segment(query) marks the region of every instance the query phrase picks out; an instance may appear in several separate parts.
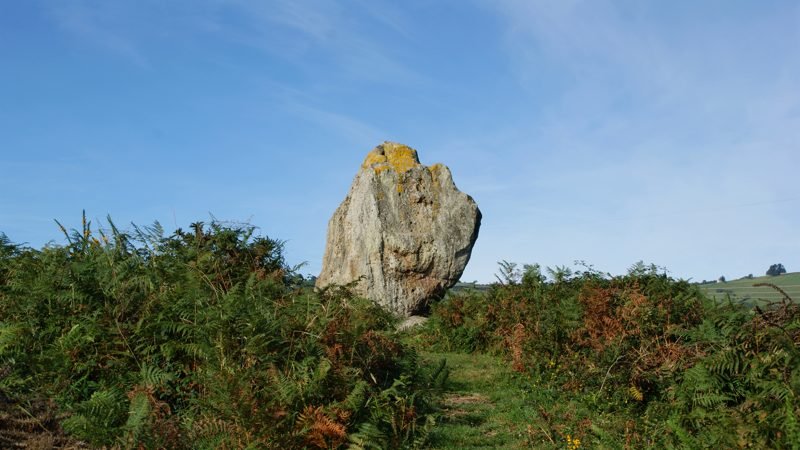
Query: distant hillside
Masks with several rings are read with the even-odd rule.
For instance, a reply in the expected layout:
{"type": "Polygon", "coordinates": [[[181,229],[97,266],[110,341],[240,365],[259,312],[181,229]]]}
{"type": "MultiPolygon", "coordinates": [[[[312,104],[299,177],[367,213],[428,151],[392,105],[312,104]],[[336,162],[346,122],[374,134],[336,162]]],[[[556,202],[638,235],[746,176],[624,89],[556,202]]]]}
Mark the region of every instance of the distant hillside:
{"type": "Polygon", "coordinates": [[[464,282],[458,281],[454,286],[449,289],[449,291],[458,292],[469,290],[486,291],[491,287],[491,284],[482,284],[474,282],[464,282]]]}
{"type": "Polygon", "coordinates": [[[756,304],[772,301],[781,301],[782,295],[778,291],[768,286],[754,287],[755,284],[765,283],[769,283],[779,287],[785,291],[793,300],[800,302],[800,272],[788,273],[778,276],[767,276],[755,277],[751,279],[746,278],[722,282],[701,285],[701,287],[710,297],[714,297],[720,300],[724,299],[729,294],[734,301],[740,301],[745,303],[756,304]]]}
{"type": "MultiPolygon", "coordinates": [[[[777,286],[786,292],[795,302],[800,302],[800,271],[776,276],[765,276],[733,280],[726,282],[713,282],[699,285],[707,296],[721,300],[725,300],[728,293],[734,301],[753,305],[782,300],[782,295],[778,291],[768,286],[754,287],[755,284],[769,283],[777,286]]],[[[449,290],[456,293],[469,290],[486,291],[490,288],[492,284],[484,284],[459,282],[449,290]]]]}

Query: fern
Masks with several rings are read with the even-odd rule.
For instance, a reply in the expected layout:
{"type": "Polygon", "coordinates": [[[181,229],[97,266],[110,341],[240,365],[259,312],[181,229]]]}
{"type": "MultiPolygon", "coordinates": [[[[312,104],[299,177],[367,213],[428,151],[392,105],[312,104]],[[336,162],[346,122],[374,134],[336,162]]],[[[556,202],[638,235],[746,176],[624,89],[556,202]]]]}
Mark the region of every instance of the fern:
{"type": "Polygon", "coordinates": [[[380,450],[387,449],[390,439],[386,432],[373,422],[365,422],[359,426],[357,431],[349,436],[350,444],[348,448],[352,450],[380,450]]]}
{"type": "Polygon", "coordinates": [[[369,386],[364,380],[359,380],[345,399],[339,404],[342,408],[353,413],[359,412],[365,405],[369,395],[369,386]]]}
{"type": "Polygon", "coordinates": [[[784,401],[783,416],[783,426],[786,432],[786,441],[792,450],[796,450],[800,449],[800,423],[798,423],[798,410],[791,398],[786,397],[784,401]]]}
{"type": "Polygon", "coordinates": [[[161,387],[175,378],[173,374],[154,366],[145,365],[141,366],[140,374],[141,384],[146,387],[151,388],[161,387]]]}
{"type": "Polygon", "coordinates": [[[147,394],[142,391],[138,391],[131,397],[128,413],[128,418],[123,428],[128,435],[128,441],[137,443],[144,432],[144,428],[148,425],[147,422],[151,412],[151,404],[147,394]]]}
{"type": "Polygon", "coordinates": [[[5,359],[10,354],[12,349],[16,346],[18,338],[23,331],[23,329],[19,324],[5,323],[0,322],[0,359],[5,359]]]}
{"type": "MultiPolygon", "coordinates": [[[[297,428],[301,413],[313,404],[332,422],[316,430],[327,441],[372,421],[384,430],[392,446],[409,445],[423,434],[434,389],[446,380],[445,367],[429,380],[418,367],[413,353],[392,334],[394,319],[369,301],[355,297],[345,289],[332,289],[319,294],[302,287],[305,281],[284,263],[282,241],[256,236],[254,226],[216,222],[192,224],[167,236],[160,224],[123,230],[109,218],[106,228],[98,230],[83,214],[77,231],[59,225],[66,239],[64,245],[51,245],[39,250],[12,245],[3,234],[0,240],[0,395],[52,398],[70,416],[63,419],[63,429],[97,447],[191,448],[246,447],[296,448],[308,444],[297,428]]],[[[318,426],[326,421],[317,414],[318,426]]]]}
{"type": "Polygon", "coordinates": [[[124,418],[126,411],[124,397],[118,390],[110,389],[95,392],[89,399],[76,405],[73,415],[64,420],[63,426],[66,431],[78,437],[96,445],[112,441],[119,433],[119,427],[124,424],[124,418]]]}
{"type": "Polygon", "coordinates": [[[447,366],[447,361],[445,358],[441,358],[433,370],[428,376],[429,381],[428,382],[429,388],[435,392],[441,392],[447,384],[449,378],[450,372],[449,368],[447,366]]]}

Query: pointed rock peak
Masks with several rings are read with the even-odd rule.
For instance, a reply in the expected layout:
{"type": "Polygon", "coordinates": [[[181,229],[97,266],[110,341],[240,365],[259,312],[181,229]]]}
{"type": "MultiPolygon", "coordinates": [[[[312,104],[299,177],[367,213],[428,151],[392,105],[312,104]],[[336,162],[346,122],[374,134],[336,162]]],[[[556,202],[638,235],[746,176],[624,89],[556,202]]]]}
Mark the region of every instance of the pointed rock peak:
{"type": "Polygon", "coordinates": [[[363,169],[371,168],[377,173],[387,170],[393,170],[398,173],[404,173],[413,168],[421,165],[418,158],[417,151],[403,144],[386,141],[369,152],[362,165],[363,169]]]}

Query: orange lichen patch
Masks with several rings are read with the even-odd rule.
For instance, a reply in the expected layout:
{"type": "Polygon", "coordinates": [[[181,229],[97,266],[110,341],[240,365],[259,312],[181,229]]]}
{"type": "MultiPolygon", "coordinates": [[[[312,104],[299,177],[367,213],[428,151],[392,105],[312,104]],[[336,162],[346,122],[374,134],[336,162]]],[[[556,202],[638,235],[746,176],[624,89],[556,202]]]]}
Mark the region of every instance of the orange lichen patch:
{"type": "Polygon", "coordinates": [[[385,163],[387,162],[387,157],[381,152],[376,149],[368,153],[363,163],[362,162],[362,167],[365,168],[372,167],[373,165],[385,163]]]}
{"type": "Polygon", "coordinates": [[[384,151],[389,163],[396,172],[401,173],[406,172],[412,168],[420,165],[416,150],[402,144],[388,143],[383,144],[384,151]]]}
{"type": "Polygon", "coordinates": [[[386,142],[370,152],[366,157],[362,165],[362,169],[371,168],[377,173],[391,169],[398,173],[404,173],[412,168],[420,165],[416,150],[402,144],[386,142]]]}

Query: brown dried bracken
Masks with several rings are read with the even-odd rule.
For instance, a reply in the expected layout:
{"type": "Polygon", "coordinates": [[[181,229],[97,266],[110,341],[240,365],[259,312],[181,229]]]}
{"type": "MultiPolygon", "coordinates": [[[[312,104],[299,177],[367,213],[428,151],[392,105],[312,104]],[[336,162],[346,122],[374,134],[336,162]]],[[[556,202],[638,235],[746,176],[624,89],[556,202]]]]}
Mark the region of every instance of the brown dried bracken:
{"type": "Polygon", "coordinates": [[[305,436],[306,444],[314,446],[318,448],[337,448],[345,442],[347,435],[345,426],[337,422],[328,416],[321,407],[306,406],[304,410],[299,417],[298,423],[305,432],[305,436]]]}

